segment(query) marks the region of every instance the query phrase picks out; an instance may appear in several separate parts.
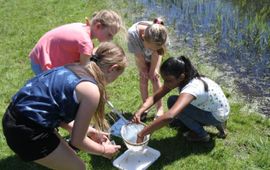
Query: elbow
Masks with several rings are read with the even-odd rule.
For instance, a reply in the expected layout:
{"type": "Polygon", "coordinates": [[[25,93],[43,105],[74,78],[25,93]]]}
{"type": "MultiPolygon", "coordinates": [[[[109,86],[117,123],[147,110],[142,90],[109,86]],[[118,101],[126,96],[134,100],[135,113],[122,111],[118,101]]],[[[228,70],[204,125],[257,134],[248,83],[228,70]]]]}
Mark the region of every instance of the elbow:
{"type": "Polygon", "coordinates": [[[157,118],[159,122],[162,122],[162,124],[166,124],[170,123],[173,119],[174,118],[166,114],[164,114],[164,115],[158,118],[157,118]]]}
{"type": "Polygon", "coordinates": [[[169,114],[165,114],[164,116],[164,120],[163,121],[167,123],[169,123],[175,118],[169,114]]]}

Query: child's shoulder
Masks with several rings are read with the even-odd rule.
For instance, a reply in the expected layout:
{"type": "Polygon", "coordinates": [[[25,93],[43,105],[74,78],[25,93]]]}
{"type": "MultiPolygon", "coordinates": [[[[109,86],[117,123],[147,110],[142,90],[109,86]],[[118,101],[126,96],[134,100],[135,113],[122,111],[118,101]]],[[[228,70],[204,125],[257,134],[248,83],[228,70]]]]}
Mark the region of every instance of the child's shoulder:
{"type": "Polygon", "coordinates": [[[148,21],[137,21],[139,22],[135,22],[131,27],[137,27],[139,25],[143,25],[147,26],[152,24],[154,22],[148,21]]]}
{"type": "MultiPolygon", "coordinates": [[[[153,22],[151,21],[141,21],[137,22],[137,25],[146,25],[147,26],[153,24],[153,22]]],[[[135,24],[136,24],[136,23],[135,22],[135,24]]]]}

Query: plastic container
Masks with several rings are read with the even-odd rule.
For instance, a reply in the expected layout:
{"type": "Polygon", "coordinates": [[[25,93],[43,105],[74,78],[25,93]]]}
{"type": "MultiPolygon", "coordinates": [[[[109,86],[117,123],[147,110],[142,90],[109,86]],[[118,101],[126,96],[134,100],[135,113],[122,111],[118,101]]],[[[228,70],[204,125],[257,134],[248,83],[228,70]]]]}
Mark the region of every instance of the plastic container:
{"type": "Polygon", "coordinates": [[[149,147],[150,146],[146,146],[142,152],[134,152],[130,150],[127,150],[115,160],[113,162],[113,166],[114,166],[119,169],[124,170],[144,170],[146,169],[158,159],[160,155],[161,155],[159,151],[149,147]]]}
{"type": "Polygon", "coordinates": [[[142,151],[143,151],[145,147],[146,147],[149,141],[150,137],[150,135],[145,136],[143,142],[139,143],[136,142],[137,138],[137,134],[146,126],[144,124],[130,123],[127,124],[122,126],[121,131],[121,135],[124,142],[128,149],[135,152],[142,151]]]}

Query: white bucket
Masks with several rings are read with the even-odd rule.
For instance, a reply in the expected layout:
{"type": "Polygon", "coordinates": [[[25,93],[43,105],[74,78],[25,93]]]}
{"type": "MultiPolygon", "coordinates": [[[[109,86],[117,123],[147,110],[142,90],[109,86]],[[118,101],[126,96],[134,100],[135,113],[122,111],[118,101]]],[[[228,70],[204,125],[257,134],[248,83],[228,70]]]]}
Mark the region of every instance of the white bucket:
{"type": "Polygon", "coordinates": [[[139,151],[143,151],[144,149],[147,145],[149,141],[150,137],[150,135],[145,136],[143,142],[139,143],[136,142],[137,138],[137,134],[146,126],[144,124],[130,123],[129,124],[123,125],[121,129],[121,135],[124,141],[124,142],[128,149],[135,152],[139,151]]]}

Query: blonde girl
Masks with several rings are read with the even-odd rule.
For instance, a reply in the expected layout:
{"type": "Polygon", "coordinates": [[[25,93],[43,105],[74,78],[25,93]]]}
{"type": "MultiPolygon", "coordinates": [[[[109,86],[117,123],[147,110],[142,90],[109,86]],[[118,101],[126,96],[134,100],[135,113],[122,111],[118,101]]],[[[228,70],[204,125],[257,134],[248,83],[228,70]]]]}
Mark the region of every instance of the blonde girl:
{"type": "MultiPolygon", "coordinates": [[[[167,40],[167,30],[164,25],[164,22],[160,18],[156,18],[153,22],[151,21],[141,21],[136,23],[129,28],[128,33],[128,48],[131,53],[134,53],[135,57],[136,64],[139,71],[140,93],[141,93],[142,101],[145,102],[148,96],[148,83],[150,79],[153,87],[153,92],[156,92],[160,88],[161,84],[159,76],[159,69],[162,58],[165,48],[165,44],[167,40]]],[[[157,117],[163,115],[163,108],[161,100],[158,101],[156,106],[157,110],[156,115],[157,117]]],[[[142,119],[146,119],[145,118],[147,111],[142,115],[142,119]]]]}
{"type": "Polygon", "coordinates": [[[4,134],[8,145],[23,161],[32,161],[52,169],[87,169],[82,160],[78,157],[72,148],[76,148],[89,153],[102,156],[110,159],[118,150],[121,146],[111,144],[108,138],[105,135],[102,140],[89,137],[92,133],[97,133],[101,130],[106,130],[107,124],[104,115],[104,106],[106,98],[106,85],[114,81],[123,72],[127,62],[125,54],[122,48],[110,42],[106,42],[100,44],[95,54],[85,66],[78,64],[73,64],[55,68],[38,75],[30,80],[13,96],[12,101],[8,107],[2,121],[4,134]],[[55,128],[62,127],[70,132],[71,139],[69,144],[65,142],[55,128]],[[88,126],[91,121],[99,130],[94,130],[88,126]],[[75,123],[69,124],[73,121],[75,123]]]}
{"type": "Polygon", "coordinates": [[[60,26],[51,30],[43,35],[33,49],[29,55],[30,57],[32,69],[36,75],[44,71],[60,66],[67,64],[78,62],[83,65],[88,61],[92,53],[94,46],[92,40],[96,39],[100,42],[111,41],[116,33],[122,28],[124,28],[122,25],[122,20],[120,16],[114,11],[110,10],[101,10],[93,15],[93,16],[90,22],[87,18],[85,23],[73,23],[60,26]]]}

